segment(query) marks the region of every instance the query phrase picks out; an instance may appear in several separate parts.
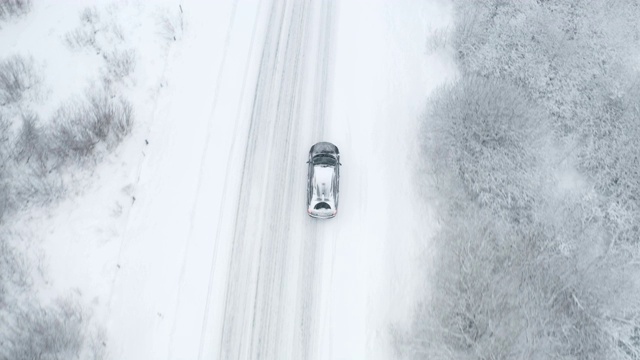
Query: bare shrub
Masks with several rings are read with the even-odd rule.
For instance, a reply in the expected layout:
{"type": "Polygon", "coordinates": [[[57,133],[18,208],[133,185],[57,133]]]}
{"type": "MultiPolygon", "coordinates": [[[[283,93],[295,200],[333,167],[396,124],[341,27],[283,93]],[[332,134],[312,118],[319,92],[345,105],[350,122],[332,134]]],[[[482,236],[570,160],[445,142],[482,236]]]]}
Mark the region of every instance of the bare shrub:
{"type": "Polygon", "coordinates": [[[89,128],[82,104],[72,103],[68,103],[57,110],[52,120],[52,127],[51,131],[52,137],[52,150],[58,165],[63,164],[72,159],[78,162],[87,157],[93,152],[95,146],[99,141],[96,135],[89,128]]]}
{"type": "Polygon", "coordinates": [[[14,55],[0,61],[0,104],[4,105],[17,102],[21,100],[25,91],[33,88],[40,83],[40,78],[35,69],[33,59],[19,55],[14,55]]]}
{"type": "Polygon", "coordinates": [[[16,210],[35,204],[41,205],[46,204],[59,197],[63,192],[62,181],[56,175],[49,172],[50,155],[49,140],[45,128],[40,125],[35,115],[23,115],[23,122],[16,135],[11,154],[12,161],[6,165],[10,171],[3,180],[5,191],[7,195],[7,209],[16,210]]]}
{"type": "Polygon", "coordinates": [[[184,31],[184,20],[183,13],[181,5],[176,11],[168,10],[160,16],[158,23],[159,27],[159,32],[162,37],[163,38],[168,41],[176,41],[181,38],[184,31]]]}
{"type": "Polygon", "coordinates": [[[9,336],[0,352],[0,358],[20,360],[45,359],[65,359],[78,358],[83,346],[84,338],[83,332],[85,327],[84,315],[80,306],[72,300],[62,299],[51,305],[46,307],[35,305],[30,306],[20,312],[11,327],[9,336]]]}
{"type": "Polygon", "coordinates": [[[119,23],[114,21],[110,24],[108,28],[110,33],[111,33],[116,40],[123,43],[125,40],[125,36],[124,31],[122,27],[119,23]]]}
{"type": "Polygon", "coordinates": [[[15,209],[20,210],[25,209],[31,206],[42,206],[47,205],[60,199],[65,193],[65,183],[59,173],[55,173],[51,171],[43,174],[41,168],[27,164],[18,168],[10,184],[15,204],[15,209]]]}
{"type": "Polygon", "coordinates": [[[65,163],[69,160],[79,163],[83,163],[92,155],[98,155],[96,147],[100,145],[110,150],[115,146],[130,132],[132,124],[132,106],[126,101],[119,98],[113,98],[104,93],[100,93],[89,97],[83,103],[71,102],[64,105],[55,113],[51,133],[52,149],[56,159],[57,166],[65,163]]]}
{"type": "Polygon", "coordinates": [[[107,148],[112,149],[121,142],[124,137],[130,133],[133,123],[133,112],[131,104],[127,101],[118,97],[110,97],[104,93],[100,93],[90,97],[88,111],[91,115],[91,121],[93,132],[97,134],[102,141],[104,141],[107,148]]]}
{"type": "Polygon", "coordinates": [[[115,50],[103,55],[106,64],[108,76],[111,79],[118,81],[130,75],[135,70],[136,62],[136,54],[134,49],[120,50],[115,50]]]}
{"type": "Polygon", "coordinates": [[[86,7],[80,14],[81,25],[76,28],[68,32],[65,36],[65,40],[68,46],[72,49],[92,48],[96,49],[96,35],[98,31],[99,15],[95,7],[86,7]]]}
{"type": "Polygon", "coordinates": [[[96,43],[96,32],[93,28],[79,27],[65,34],[65,40],[68,46],[72,49],[80,49],[90,47],[94,47],[96,43]]]}
{"type": "Polygon", "coordinates": [[[14,148],[14,159],[19,162],[23,161],[27,163],[31,163],[44,170],[46,166],[47,146],[47,140],[38,119],[37,115],[33,114],[23,114],[22,119],[22,125],[19,130],[14,148]]]}
{"type": "Polygon", "coordinates": [[[133,124],[132,107],[129,102],[118,97],[111,97],[102,90],[81,101],[69,102],[60,107],[46,126],[40,125],[36,115],[23,113],[21,125],[14,134],[10,132],[9,123],[0,118],[0,223],[8,214],[31,205],[44,205],[59,199],[64,193],[65,185],[59,171],[70,165],[79,165],[84,166],[94,163],[101,157],[114,148],[130,133],[133,124]]]}
{"type": "Polygon", "coordinates": [[[97,9],[94,7],[86,7],[80,14],[80,19],[83,23],[92,25],[96,25],[99,21],[99,15],[97,9]]]}
{"type": "Polygon", "coordinates": [[[25,14],[31,10],[32,0],[0,0],[0,20],[9,18],[15,16],[20,16],[25,14]]]}

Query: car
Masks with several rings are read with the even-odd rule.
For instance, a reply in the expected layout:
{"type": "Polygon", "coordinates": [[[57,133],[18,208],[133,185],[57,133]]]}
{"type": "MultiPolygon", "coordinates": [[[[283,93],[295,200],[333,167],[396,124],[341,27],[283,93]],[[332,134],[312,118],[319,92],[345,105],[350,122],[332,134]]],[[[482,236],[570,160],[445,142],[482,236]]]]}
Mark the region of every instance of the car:
{"type": "Polygon", "coordinates": [[[338,209],[340,168],[340,155],[338,147],[331,143],[327,142],[318,142],[310,148],[308,161],[307,202],[307,212],[310,217],[326,219],[335,217],[338,209]]]}

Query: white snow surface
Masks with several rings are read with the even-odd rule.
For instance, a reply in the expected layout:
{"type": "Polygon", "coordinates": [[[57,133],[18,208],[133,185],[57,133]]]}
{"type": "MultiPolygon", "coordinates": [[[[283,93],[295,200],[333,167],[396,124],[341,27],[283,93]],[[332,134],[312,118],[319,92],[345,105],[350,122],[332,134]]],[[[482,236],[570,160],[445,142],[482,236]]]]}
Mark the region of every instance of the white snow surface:
{"type": "MultiPolygon", "coordinates": [[[[111,359],[302,359],[393,359],[391,324],[408,324],[414,303],[426,288],[421,276],[428,265],[421,263],[433,226],[427,206],[419,202],[413,180],[418,151],[416,133],[428,94],[456,73],[446,51],[426,52],[428,34],[451,26],[451,5],[441,1],[355,1],[319,2],[213,1],[186,0],[159,3],[123,2],[111,13],[124,15],[128,45],[136,49],[138,63],[130,84],[122,89],[134,103],[136,124],[132,135],[94,170],[78,181],[78,191],[53,208],[32,210],[16,221],[15,227],[41,240],[32,252],[40,259],[43,297],[74,290],[105,329],[105,344],[111,359]],[[306,157],[310,146],[319,141],[331,141],[341,149],[340,209],[336,218],[324,221],[309,218],[305,213],[306,157]],[[176,15],[179,3],[184,11],[184,33],[174,42],[162,40],[158,23],[163,11],[176,15]]],[[[3,53],[28,52],[43,65],[53,104],[81,92],[101,70],[92,54],[68,52],[61,38],[89,2],[34,1],[34,10],[23,19],[1,25],[0,43],[3,53]]]]}

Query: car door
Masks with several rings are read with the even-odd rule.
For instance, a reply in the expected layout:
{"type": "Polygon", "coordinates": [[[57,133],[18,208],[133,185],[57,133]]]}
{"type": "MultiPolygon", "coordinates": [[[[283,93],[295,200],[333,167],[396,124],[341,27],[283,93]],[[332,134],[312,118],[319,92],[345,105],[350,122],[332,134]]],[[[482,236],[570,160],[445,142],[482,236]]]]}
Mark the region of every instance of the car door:
{"type": "Polygon", "coordinates": [[[312,181],[314,174],[314,168],[313,163],[311,157],[307,162],[308,166],[307,187],[307,207],[311,203],[313,191],[312,186],[312,181]]]}
{"type": "Polygon", "coordinates": [[[341,164],[338,156],[337,162],[335,168],[335,174],[333,187],[335,190],[334,189],[335,206],[337,210],[339,199],[339,194],[340,172],[340,168],[341,164]]]}

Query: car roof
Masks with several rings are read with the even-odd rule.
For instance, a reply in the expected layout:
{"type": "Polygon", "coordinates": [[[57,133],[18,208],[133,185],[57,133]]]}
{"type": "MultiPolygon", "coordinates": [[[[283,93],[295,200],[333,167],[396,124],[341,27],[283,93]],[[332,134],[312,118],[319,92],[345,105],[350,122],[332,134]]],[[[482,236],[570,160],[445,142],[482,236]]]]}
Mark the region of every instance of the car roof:
{"type": "Polygon", "coordinates": [[[333,187],[333,180],[336,174],[333,167],[328,167],[318,166],[314,168],[314,173],[312,187],[313,185],[312,194],[312,200],[321,199],[325,201],[329,199],[334,200],[333,187]],[[319,192],[323,190],[325,194],[326,198],[321,197],[319,192]]]}

